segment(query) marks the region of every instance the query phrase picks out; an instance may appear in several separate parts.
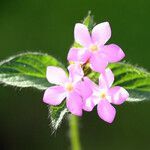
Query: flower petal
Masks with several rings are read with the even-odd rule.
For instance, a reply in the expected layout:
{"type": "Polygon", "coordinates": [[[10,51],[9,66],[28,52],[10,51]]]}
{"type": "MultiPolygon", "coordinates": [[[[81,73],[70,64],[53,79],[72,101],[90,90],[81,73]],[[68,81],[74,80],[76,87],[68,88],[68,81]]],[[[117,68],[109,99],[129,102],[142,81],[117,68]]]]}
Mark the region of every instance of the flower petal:
{"type": "Polygon", "coordinates": [[[101,23],[95,26],[92,31],[92,38],[93,42],[94,42],[100,45],[103,45],[110,39],[111,35],[111,30],[110,26],[108,22],[105,22],[101,23]]]}
{"type": "Polygon", "coordinates": [[[97,108],[98,114],[101,119],[109,123],[112,123],[114,119],[116,114],[116,110],[115,109],[108,101],[104,99],[105,100],[101,100],[98,105],[97,108]]]}
{"type": "Polygon", "coordinates": [[[83,103],[81,98],[77,93],[73,91],[74,92],[69,93],[67,98],[66,103],[68,110],[73,114],[78,116],[82,116],[82,111],[83,103]]]}
{"type": "Polygon", "coordinates": [[[67,59],[70,63],[71,61],[76,62],[81,62],[79,63],[83,64],[89,59],[90,55],[89,51],[83,48],[71,48],[69,51],[67,59]]]}
{"type": "Polygon", "coordinates": [[[112,62],[117,62],[121,60],[125,57],[125,55],[121,48],[115,44],[109,44],[111,45],[107,45],[102,48],[102,51],[107,55],[108,61],[109,62],[114,63],[112,62]]]}
{"type": "Polygon", "coordinates": [[[112,87],[109,91],[109,93],[111,97],[111,103],[118,105],[122,104],[129,96],[129,93],[123,88],[119,86],[114,86],[116,87],[112,87]]]}
{"type": "Polygon", "coordinates": [[[60,86],[53,86],[49,88],[45,91],[43,99],[43,102],[48,104],[51,105],[58,105],[63,101],[66,96],[66,94],[64,88],[60,86]]]}
{"type": "Polygon", "coordinates": [[[82,65],[83,64],[86,63],[89,59],[91,55],[91,53],[86,49],[82,49],[79,53],[79,55],[78,55],[80,59],[79,58],[79,63],[80,61],[82,65]]]}
{"type": "Polygon", "coordinates": [[[89,96],[87,99],[83,99],[83,109],[86,111],[92,111],[95,105],[94,102],[97,97],[94,96],[93,95],[89,96]]]}
{"type": "Polygon", "coordinates": [[[67,59],[69,62],[71,61],[75,62],[80,60],[79,59],[78,54],[80,49],[78,48],[71,48],[68,53],[67,59]]]}
{"type": "Polygon", "coordinates": [[[81,80],[84,75],[84,73],[82,69],[80,64],[78,63],[74,64],[72,64],[68,67],[69,73],[69,79],[70,81],[75,83],[81,80]]]}
{"type": "Polygon", "coordinates": [[[75,41],[85,47],[88,47],[91,43],[91,39],[90,34],[87,27],[84,25],[80,23],[78,23],[75,25],[74,34],[75,41]]]}
{"type": "Polygon", "coordinates": [[[94,95],[93,97],[93,92],[97,90],[98,90],[98,86],[87,77],[85,77],[84,76],[83,81],[79,82],[78,83],[76,87],[76,90],[83,99],[83,109],[86,111],[92,111],[92,110],[99,100],[97,99],[100,98],[94,95]]]}
{"type": "Polygon", "coordinates": [[[92,93],[93,91],[93,87],[94,83],[87,77],[84,77],[83,81],[81,81],[77,83],[75,88],[76,90],[83,99],[87,99],[92,93]]]}
{"type": "Polygon", "coordinates": [[[101,53],[95,53],[91,56],[90,61],[91,69],[95,71],[100,73],[104,72],[104,71],[108,64],[108,62],[106,58],[105,54],[101,53]]]}
{"type": "Polygon", "coordinates": [[[51,66],[47,67],[47,69],[46,76],[49,82],[53,84],[59,85],[63,85],[65,81],[66,82],[67,81],[67,77],[65,71],[62,69],[58,67],[51,66]]]}
{"type": "Polygon", "coordinates": [[[99,77],[99,86],[100,88],[104,88],[107,89],[111,87],[114,81],[114,75],[112,71],[110,70],[112,69],[107,68],[99,77]]]}

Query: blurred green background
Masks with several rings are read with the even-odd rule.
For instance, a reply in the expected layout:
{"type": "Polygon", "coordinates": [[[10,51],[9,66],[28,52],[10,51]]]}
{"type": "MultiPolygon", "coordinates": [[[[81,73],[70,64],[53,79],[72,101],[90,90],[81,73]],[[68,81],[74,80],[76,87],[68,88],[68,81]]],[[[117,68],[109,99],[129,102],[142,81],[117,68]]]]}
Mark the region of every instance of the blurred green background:
{"type": "MultiPolygon", "coordinates": [[[[69,0],[58,1],[46,0],[0,0],[0,61],[12,55],[27,51],[36,51],[45,52],[53,55],[66,64],[66,56],[69,48],[73,41],[73,32],[74,24],[81,21],[87,14],[88,10],[91,10],[96,22],[109,21],[112,28],[112,37],[109,42],[118,43],[126,53],[126,60],[134,64],[138,64],[150,70],[149,61],[150,52],[149,48],[150,22],[150,0],[103,0],[75,0],[77,1],[69,0]]],[[[67,120],[65,121],[59,130],[55,134],[51,135],[51,131],[49,125],[49,120],[47,116],[47,106],[42,101],[43,92],[40,92],[34,89],[22,89],[0,86],[0,150],[69,150],[70,148],[68,126],[67,120]]],[[[117,116],[115,122],[111,125],[106,124],[98,118],[96,111],[89,113],[84,113],[83,117],[80,120],[80,127],[81,139],[83,150],[133,150],[150,149],[150,144],[149,140],[150,136],[150,103],[148,102],[130,104],[126,103],[121,106],[117,107],[117,116]]]]}

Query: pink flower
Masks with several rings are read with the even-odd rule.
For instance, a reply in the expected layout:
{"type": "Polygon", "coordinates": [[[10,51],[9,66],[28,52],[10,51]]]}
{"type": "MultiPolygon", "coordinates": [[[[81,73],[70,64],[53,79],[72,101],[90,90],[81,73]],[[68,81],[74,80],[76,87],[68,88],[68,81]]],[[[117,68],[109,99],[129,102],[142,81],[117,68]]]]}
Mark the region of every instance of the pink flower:
{"type": "Polygon", "coordinates": [[[49,82],[53,84],[56,84],[56,86],[49,87],[45,92],[44,94],[43,101],[48,104],[51,105],[59,105],[66,97],[66,105],[68,109],[72,114],[80,116],[82,115],[82,110],[83,104],[82,99],[77,90],[77,85],[80,80],[81,82],[81,80],[84,75],[84,74],[79,64],[74,64],[76,65],[71,65],[68,67],[69,73],[69,77],[68,77],[63,69],[57,67],[51,66],[48,67],[47,70],[46,76],[49,82]]]}
{"type": "Polygon", "coordinates": [[[99,86],[92,82],[89,78],[85,77],[84,79],[84,83],[79,87],[82,89],[84,88],[82,87],[86,87],[86,94],[85,92],[83,96],[84,100],[83,109],[87,111],[92,111],[92,110],[96,104],[97,106],[97,111],[100,118],[105,121],[109,123],[112,123],[114,119],[116,114],[116,110],[115,109],[111,104],[119,105],[123,103],[129,96],[128,92],[123,88],[119,86],[117,86],[111,87],[113,83],[114,79],[114,76],[111,70],[110,69],[106,69],[104,73],[100,75],[99,80],[99,86]]]}
{"type": "Polygon", "coordinates": [[[82,64],[87,63],[87,62],[90,63],[90,66],[92,70],[102,73],[105,69],[109,62],[110,63],[117,62],[124,58],[125,54],[124,53],[119,46],[115,45],[117,44],[103,45],[110,39],[111,35],[111,30],[110,26],[108,22],[104,22],[99,24],[94,27],[91,33],[89,33],[88,29],[84,24],[78,23],[75,25],[74,34],[75,41],[81,45],[83,47],[81,48],[71,48],[68,54],[68,61],[79,62],[82,64]]]}

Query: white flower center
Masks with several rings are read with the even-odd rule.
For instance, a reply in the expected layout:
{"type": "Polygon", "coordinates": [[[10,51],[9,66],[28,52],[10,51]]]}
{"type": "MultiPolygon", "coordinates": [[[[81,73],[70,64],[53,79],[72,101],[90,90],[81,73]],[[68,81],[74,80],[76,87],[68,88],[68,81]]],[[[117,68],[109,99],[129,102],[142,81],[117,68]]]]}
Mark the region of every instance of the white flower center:
{"type": "Polygon", "coordinates": [[[107,95],[106,96],[106,92],[102,91],[101,93],[100,91],[100,99],[106,99],[107,95]]]}
{"type": "Polygon", "coordinates": [[[100,92],[100,100],[105,99],[106,99],[110,102],[111,101],[111,97],[108,93],[107,91],[103,90],[101,91],[100,92]]]}
{"type": "Polygon", "coordinates": [[[93,52],[97,51],[98,50],[98,46],[96,45],[91,45],[90,47],[90,51],[93,52]]]}
{"type": "Polygon", "coordinates": [[[69,82],[70,83],[66,83],[65,85],[65,89],[69,92],[71,92],[73,89],[73,84],[69,82]]]}
{"type": "Polygon", "coordinates": [[[107,91],[108,90],[102,89],[99,90],[94,92],[94,96],[98,98],[95,98],[94,101],[95,106],[97,104],[102,100],[104,100],[104,99],[109,101],[110,102],[111,102],[111,98],[107,91]]]}

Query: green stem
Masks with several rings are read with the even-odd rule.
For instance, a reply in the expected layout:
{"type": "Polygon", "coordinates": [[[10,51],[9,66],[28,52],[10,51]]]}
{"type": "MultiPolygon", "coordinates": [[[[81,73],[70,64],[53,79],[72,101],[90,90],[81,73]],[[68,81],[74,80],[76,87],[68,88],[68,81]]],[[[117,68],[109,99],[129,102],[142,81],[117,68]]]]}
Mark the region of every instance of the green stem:
{"type": "Polygon", "coordinates": [[[79,120],[77,119],[79,118],[73,115],[70,115],[69,119],[70,133],[70,138],[71,146],[71,150],[81,150],[80,142],[79,135],[78,122],[79,120]]]}

